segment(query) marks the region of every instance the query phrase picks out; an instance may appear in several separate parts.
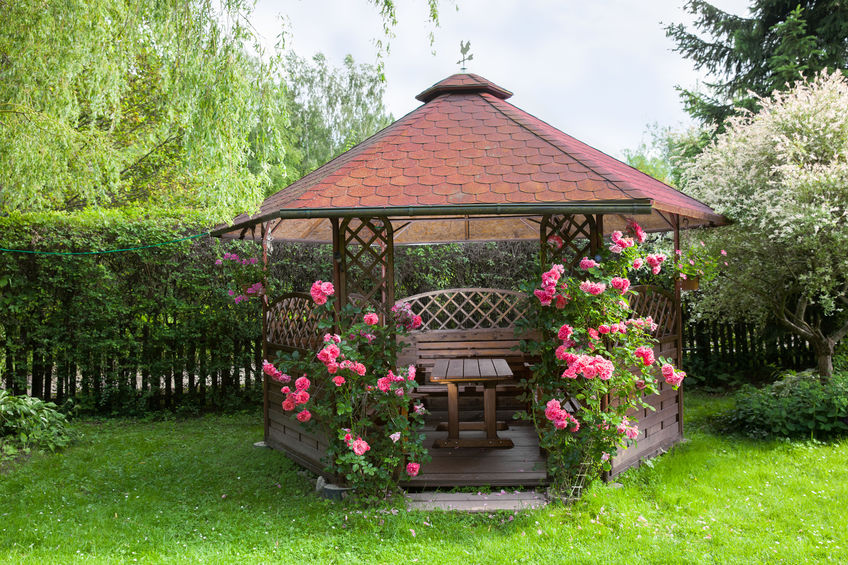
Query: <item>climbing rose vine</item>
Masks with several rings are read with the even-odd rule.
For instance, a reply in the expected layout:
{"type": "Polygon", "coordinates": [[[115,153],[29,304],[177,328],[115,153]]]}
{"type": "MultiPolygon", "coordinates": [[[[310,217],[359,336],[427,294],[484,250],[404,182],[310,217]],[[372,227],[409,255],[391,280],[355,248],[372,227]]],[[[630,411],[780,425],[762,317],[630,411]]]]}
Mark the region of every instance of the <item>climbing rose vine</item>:
{"type": "Polygon", "coordinates": [[[257,257],[240,257],[237,253],[224,253],[214,264],[222,268],[222,272],[229,280],[227,293],[235,305],[253,298],[259,298],[265,290],[262,280],[263,274],[257,257]]]}
{"type": "Polygon", "coordinates": [[[563,264],[555,264],[542,275],[540,283],[528,288],[532,305],[526,330],[536,330],[543,338],[523,341],[523,349],[539,359],[528,382],[529,398],[534,408],[526,416],[535,423],[542,447],[548,451],[549,472],[559,487],[567,487],[580,468],[588,466],[591,475],[610,468],[610,460],[617,450],[638,439],[638,422],[627,413],[636,408],[652,408],[644,401],[647,396],[657,393],[662,382],[677,388],[686,374],[674,368],[670,360],[656,357],[653,347],[656,341],[650,336],[657,326],[650,317],[641,317],[631,309],[630,302],[635,294],[629,276],[631,271],[645,268],[656,275],[662,270],[666,257],[661,254],[640,255],[638,244],[644,241],[644,230],[631,220],[626,233],[614,232],[607,247],[595,258],[581,258],[578,271],[569,276],[563,264]]]}
{"type": "Polygon", "coordinates": [[[319,431],[328,439],[327,470],[339,483],[356,488],[359,494],[387,493],[400,479],[417,476],[421,464],[429,460],[420,431],[425,411],[422,405],[411,397],[416,381],[415,366],[396,367],[396,359],[402,345],[396,337],[421,326],[421,317],[413,314],[408,304],[396,305],[382,323],[379,315],[348,305],[340,310],[338,333],[334,333],[334,284],[318,280],[311,286],[310,294],[321,316],[320,329],[324,334],[320,348],[314,353],[280,353],[274,363],[265,362],[263,370],[280,385],[284,397],[282,408],[303,423],[319,431]]]}

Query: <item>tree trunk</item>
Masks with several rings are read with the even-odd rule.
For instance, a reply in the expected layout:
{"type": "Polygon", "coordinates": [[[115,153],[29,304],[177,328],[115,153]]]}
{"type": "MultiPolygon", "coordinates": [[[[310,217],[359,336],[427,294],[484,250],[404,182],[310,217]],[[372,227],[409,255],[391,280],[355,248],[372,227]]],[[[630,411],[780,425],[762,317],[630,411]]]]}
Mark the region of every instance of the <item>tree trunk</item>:
{"type": "Polygon", "coordinates": [[[832,377],[833,371],[832,359],[835,349],[836,342],[832,338],[822,337],[813,340],[811,344],[813,347],[817,362],[817,370],[820,376],[824,378],[828,378],[832,377]]]}

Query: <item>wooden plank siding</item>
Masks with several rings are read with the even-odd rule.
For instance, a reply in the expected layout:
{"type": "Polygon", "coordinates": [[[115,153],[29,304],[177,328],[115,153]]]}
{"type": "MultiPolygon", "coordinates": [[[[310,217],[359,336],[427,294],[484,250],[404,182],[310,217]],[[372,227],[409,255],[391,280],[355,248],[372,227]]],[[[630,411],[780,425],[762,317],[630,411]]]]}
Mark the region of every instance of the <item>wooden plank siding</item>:
{"type": "MultiPolygon", "coordinates": [[[[678,392],[665,382],[661,381],[658,394],[645,397],[645,401],[649,404],[651,408],[634,409],[629,412],[629,417],[638,420],[639,433],[636,445],[618,451],[611,461],[612,467],[606,477],[610,479],[631,467],[639,465],[641,461],[651,458],[682,440],[683,436],[681,423],[682,413],[678,392]]],[[[669,353],[663,354],[673,358],[669,353]]]]}
{"type": "Polygon", "coordinates": [[[283,395],[280,391],[280,384],[266,376],[266,382],[268,389],[268,405],[265,442],[271,447],[284,452],[292,459],[302,466],[317,474],[324,474],[324,468],[326,464],[326,455],[329,444],[324,437],[311,431],[307,431],[290,413],[286,413],[282,408],[283,395]]]}

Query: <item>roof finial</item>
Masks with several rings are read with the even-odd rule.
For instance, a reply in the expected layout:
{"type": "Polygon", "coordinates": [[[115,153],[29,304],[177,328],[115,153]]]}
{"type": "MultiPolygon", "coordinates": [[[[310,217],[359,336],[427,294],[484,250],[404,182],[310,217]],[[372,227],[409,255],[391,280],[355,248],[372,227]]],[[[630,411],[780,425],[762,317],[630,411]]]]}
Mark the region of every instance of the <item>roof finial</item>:
{"type": "Polygon", "coordinates": [[[460,50],[462,57],[457,63],[461,65],[461,70],[466,72],[466,62],[472,60],[473,60],[473,54],[468,54],[470,47],[470,41],[463,42],[461,39],[460,44],[460,50]]]}

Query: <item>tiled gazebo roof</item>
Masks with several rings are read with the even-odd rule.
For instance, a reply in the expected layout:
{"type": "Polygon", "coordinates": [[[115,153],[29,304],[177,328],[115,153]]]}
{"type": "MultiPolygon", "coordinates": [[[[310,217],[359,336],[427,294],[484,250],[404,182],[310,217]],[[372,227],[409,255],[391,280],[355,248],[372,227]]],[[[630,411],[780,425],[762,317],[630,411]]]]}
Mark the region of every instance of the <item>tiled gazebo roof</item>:
{"type": "Polygon", "coordinates": [[[530,219],[546,213],[603,213],[607,232],[622,226],[623,216],[634,216],[649,229],[670,229],[666,214],[680,214],[691,226],[724,223],[724,218],[702,203],[641,172],[581,142],[507,102],[512,93],[475,74],[455,74],[434,85],[417,96],[424,104],[368,139],[265,200],[256,216],[239,216],[232,227],[218,230],[219,234],[242,229],[245,225],[277,217],[286,218],[274,231],[274,239],[330,241],[329,223],[324,218],[357,212],[388,216],[405,228],[396,232],[395,243],[513,239],[539,239],[538,227],[530,219]]]}

